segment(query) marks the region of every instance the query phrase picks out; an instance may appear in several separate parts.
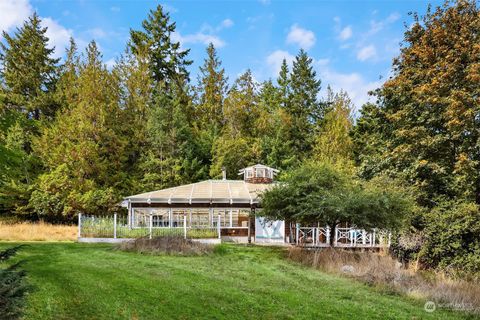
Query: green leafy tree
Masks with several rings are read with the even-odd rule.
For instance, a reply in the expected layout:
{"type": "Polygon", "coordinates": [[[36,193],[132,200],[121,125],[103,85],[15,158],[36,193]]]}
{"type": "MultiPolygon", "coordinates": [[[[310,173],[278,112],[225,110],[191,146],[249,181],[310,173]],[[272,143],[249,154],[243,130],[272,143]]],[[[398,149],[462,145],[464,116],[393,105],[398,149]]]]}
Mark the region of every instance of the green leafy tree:
{"type": "MultiPolygon", "coordinates": [[[[356,179],[349,172],[340,170],[328,163],[308,163],[288,174],[286,180],[262,194],[262,210],[260,214],[272,219],[281,219],[308,225],[319,223],[333,227],[341,223],[347,223],[365,229],[379,228],[394,229],[399,227],[402,223],[402,219],[412,210],[413,202],[409,196],[402,190],[397,189],[393,181],[385,180],[368,182],[363,182],[356,179]]],[[[329,243],[333,243],[333,233],[329,243]]]]}
{"type": "MultiPolygon", "coordinates": [[[[382,161],[391,172],[412,182],[419,187],[424,202],[433,205],[432,199],[439,196],[456,197],[480,203],[480,168],[479,129],[480,125],[478,93],[479,65],[479,40],[478,25],[480,20],[479,10],[475,1],[458,1],[453,4],[447,3],[443,6],[429,11],[422,17],[415,15],[412,27],[405,32],[404,41],[400,55],[393,61],[393,75],[377,93],[380,110],[374,112],[379,118],[365,120],[371,122],[387,121],[379,127],[381,134],[372,134],[371,139],[385,139],[380,150],[382,161]]],[[[370,141],[369,146],[379,144],[370,141]]]]}

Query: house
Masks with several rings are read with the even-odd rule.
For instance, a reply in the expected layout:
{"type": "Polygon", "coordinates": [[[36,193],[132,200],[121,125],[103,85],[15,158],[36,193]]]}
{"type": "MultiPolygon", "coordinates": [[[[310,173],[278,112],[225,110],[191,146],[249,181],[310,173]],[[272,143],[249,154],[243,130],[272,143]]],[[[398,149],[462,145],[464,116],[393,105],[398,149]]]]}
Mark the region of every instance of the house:
{"type": "Polygon", "coordinates": [[[240,180],[227,180],[224,170],[222,180],[208,180],[126,197],[124,202],[128,209],[128,223],[131,228],[137,228],[149,226],[153,228],[216,228],[220,227],[222,241],[249,242],[285,242],[285,221],[267,221],[255,215],[256,211],[261,210],[260,194],[275,185],[275,177],[279,170],[261,164],[257,164],[252,166],[241,169],[238,174],[244,178],[240,180]]]}

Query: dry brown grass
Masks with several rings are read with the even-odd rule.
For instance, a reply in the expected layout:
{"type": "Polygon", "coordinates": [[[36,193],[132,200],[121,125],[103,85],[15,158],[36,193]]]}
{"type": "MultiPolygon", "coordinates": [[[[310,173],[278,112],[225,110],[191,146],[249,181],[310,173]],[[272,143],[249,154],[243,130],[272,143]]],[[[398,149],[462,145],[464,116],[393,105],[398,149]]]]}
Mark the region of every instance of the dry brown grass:
{"type": "Polygon", "coordinates": [[[161,254],[182,255],[186,255],[190,256],[195,255],[204,255],[213,252],[215,246],[194,242],[189,239],[184,239],[183,237],[174,235],[168,236],[156,237],[152,239],[145,238],[141,238],[131,241],[121,243],[119,247],[121,250],[138,252],[138,253],[161,254]]]}
{"type": "Polygon", "coordinates": [[[77,227],[69,225],[55,225],[43,222],[23,222],[9,223],[0,221],[0,240],[11,241],[69,241],[76,240],[77,236],[77,227]]]}
{"type": "Polygon", "coordinates": [[[435,302],[439,307],[470,312],[480,314],[480,284],[463,280],[453,280],[440,273],[421,273],[406,269],[398,262],[386,253],[360,252],[329,248],[318,250],[307,250],[297,247],[291,247],[288,253],[288,259],[331,273],[342,274],[385,289],[410,296],[435,302]]]}

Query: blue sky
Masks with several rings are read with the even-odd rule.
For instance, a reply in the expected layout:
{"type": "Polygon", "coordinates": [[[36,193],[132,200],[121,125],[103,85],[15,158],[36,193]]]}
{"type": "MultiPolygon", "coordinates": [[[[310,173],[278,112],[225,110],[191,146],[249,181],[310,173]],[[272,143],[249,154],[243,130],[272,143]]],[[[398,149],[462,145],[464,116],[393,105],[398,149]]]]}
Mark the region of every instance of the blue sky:
{"type": "MultiPolygon", "coordinates": [[[[82,48],[92,39],[97,40],[107,65],[111,65],[124,50],[131,28],[138,29],[149,10],[161,4],[170,12],[172,19],[178,24],[175,38],[181,42],[183,47],[192,49],[190,57],[194,62],[191,68],[192,80],[196,82],[196,73],[205,56],[205,47],[210,42],[215,44],[230,80],[234,79],[247,68],[251,69],[257,81],[275,78],[283,58],[291,61],[300,48],[304,48],[314,60],[316,69],[324,88],[329,84],[336,90],[343,88],[349,93],[357,106],[368,100],[367,92],[381,85],[390,72],[392,58],[397,55],[405,27],[412,22],[407,12],[414,11],[424,14],[429,3],[422,1],[277,1],[272,0],[250,1],[114,1],[72,0],[68,1],[46,0],[0,0],[0,29],[11,32],[35,10],[42,17],[44,25],[48,27],[52,45],[56,45],[58,57],[62,55],[71,35],[82,48]]],[[[430,2],[435,6],[441,2],[430,2]]]]}

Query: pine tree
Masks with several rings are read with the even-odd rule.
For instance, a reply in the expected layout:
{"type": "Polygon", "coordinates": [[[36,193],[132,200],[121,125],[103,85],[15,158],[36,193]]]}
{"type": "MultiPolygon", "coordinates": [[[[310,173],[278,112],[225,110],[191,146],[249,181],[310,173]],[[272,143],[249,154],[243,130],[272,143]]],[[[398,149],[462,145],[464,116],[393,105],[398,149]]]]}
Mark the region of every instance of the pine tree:
{"type": "Polygon", "coordinates": [[[197,108],[197,119],[198,125],[202,128],[209,128],[217,133],[221,130],[223,123],[223,105],[227,88],[227,83],[228,79],[225,75],[225,70],[221,66],[221,62],[217,55],[216,49],[211,42],[207,48],[207,57],[204,61],[204,65],[200,67],[200,73],[198,79],[198,87],[199,100],[197,108]]]}
{"type": "Polygon", "coordinates": [[[288,109],[290,105],[291,85],[291,83],[289,71],[286,59],[283,59],[280,72],[277,81],[279,87],[281,102],[281,106],[286,109],[288,109]]]}
{"type": "Polygon", "coordinates": [[[324,109],[324,105],[318,100],[318,96],[320,89],[321,81],[316,79],[316,73],[313,68],[313,62],[312,58],[308,57],[307,53],[302,49],[296,57],[293,66],[290,78],[291,84],[291,91],[289,105],[287,112],[291,115],[292,123],[290,137],[292,140],[292,147],[300,159],[308,157],[312,149],[314,134],[317,125],[323,117],[324,109]]]}
{"type": "Polygon", "coordinates": [[[41,116],[50,118],[54,117],[57,106],[50,94],[54,91],[57,78],[57,64],[59,60],[52,57],[55,49],[47,47],[48,41],[46,34],[47,29],[41,27],[41,20],[35,12],[12,36],[3,31],[4,42],[0,42],[0,46],[1,78],[3,78],[6,101],[5,105],[18,111],[26,113],[28,117],[38,120],[41,116]]]}
{"type": "Polygon", "coordinates": [[[176,29],[176,22],[170,22],[169,12],[165,12],[162,6],[158,5],[156,9],[149,12],[147,19],[142,22],[143,31],[135,30],[130,31],[131,38],[130,45],[133,54],[137,54],[147,52],[151,76],[154,81],[154,86],[162,85],[168,89],[174,84],[181,88],[188,79],[189,75],[187,68],[193,61],[186,59],[190,50],[182,50],[179,42],[173,41],[172,36],[176,29]]]}

